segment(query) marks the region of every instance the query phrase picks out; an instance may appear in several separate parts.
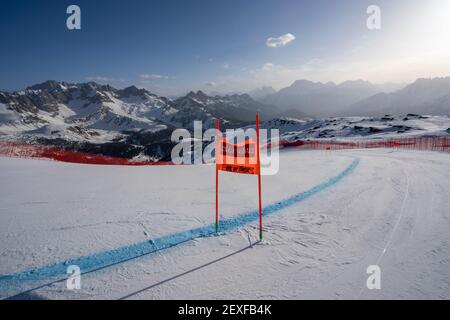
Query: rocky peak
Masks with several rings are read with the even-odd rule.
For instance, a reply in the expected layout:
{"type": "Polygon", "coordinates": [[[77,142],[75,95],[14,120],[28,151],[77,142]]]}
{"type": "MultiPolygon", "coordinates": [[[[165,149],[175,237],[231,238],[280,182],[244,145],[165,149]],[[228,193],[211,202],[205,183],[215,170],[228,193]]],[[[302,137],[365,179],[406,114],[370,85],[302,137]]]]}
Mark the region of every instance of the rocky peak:
{"type": "Polygon", "coordinates": [[[140,89],[133,85],[126,88],[119,90],[117,90],[117,94],[122,97],[128,98],[131,97],[140,97],[144,98],[146,94],[150,94],[147,90],[143,89],[140,89]]]}
{"type": "Polygon", "coordinates": [[[50,92],[58,91],[62,91],[66,88],[67,84],[65,83],[61,83],[54,80],[49,80],[42,83],[31,86],[26,88],[26,90],[40,90],[50,92]]]}
{"type": "Polygon", "coordinates": [[[196,99],[200,101],[206,101],[209,97],[208,95],[203,92],[203,91],[200,90],[196,92],[192,91],[188,93],[187,97],[192,99],[196,99]]]}

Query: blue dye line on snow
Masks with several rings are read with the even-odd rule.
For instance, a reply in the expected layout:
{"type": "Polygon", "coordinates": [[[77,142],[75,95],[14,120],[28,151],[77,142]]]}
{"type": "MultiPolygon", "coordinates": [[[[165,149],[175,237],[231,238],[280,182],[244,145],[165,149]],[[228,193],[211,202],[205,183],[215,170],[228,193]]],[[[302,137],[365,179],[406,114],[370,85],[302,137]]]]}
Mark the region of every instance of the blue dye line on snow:
{"type": "MultiPolygon", "coordinates": [[[[215,224],[210,224],[205,226],[164,236],[154,239],[114,249],[72,259],[66,261],[7,275],[0,276],[0,293],[5,289],[10,287],[22,280],[41,280],[61,276],[67,277],[66,272],[69,265],[78,265],[83,273],[98,269],[123,262],[158,251],[169,248],[193,239],[215,235],[215,224]]],[[[322,191],[336,184],[355,169],[361,160],[355,157],[351,164],[343,171],[336,176],[306,191],[299,193],[279,202],[267,206],[263,208],[263,216],[268,216],[293,205],[322,191]]],[[[236,229],[251,222],[257,221],[259,217],[258,209],[250,212],[245,213],[220,221],[219,233],[230,231],[236,229]]]]}

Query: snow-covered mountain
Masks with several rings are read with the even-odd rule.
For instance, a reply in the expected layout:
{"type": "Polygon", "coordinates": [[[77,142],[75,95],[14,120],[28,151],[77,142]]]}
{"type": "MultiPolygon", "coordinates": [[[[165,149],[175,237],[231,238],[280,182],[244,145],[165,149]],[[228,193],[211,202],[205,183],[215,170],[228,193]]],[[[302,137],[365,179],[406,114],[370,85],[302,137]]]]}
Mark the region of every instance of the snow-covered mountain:
{"type": "Polygon", "coordinates": [[[380,93],[356,103],[351,106],[339,114],[343,115],[355,115],[378,116],[386,114],[400,114],[413,113],[437,115],[450,115],[450,77],[445,78],[419,79],[402,89],[392,93],[380,93]]]}
{"type": "Polygon", "coordinates": [[[125,131],[150,130],[155,132],[171,127],[179,127],[190,128],[195,120],[203,121],[203,125],[207,127],[214,123],[214,118],[218,117],[228,122],[238,122],[253,121],[256,112],[260,112],[264,118],[273,109],[256,101],[246,94],[210,97],[201,91],[191,92],[183,97],[173,100],[153,94],[146,90],[133,86],[123,89],[116,89],[108,85],[101,85],[94,82],[75,84],[71,84],[63,82],[48,81],[17,92],[0,92],[1,114],[0,133],[30,133],[38,131],[43,132],[52,131],[55,136],[93,140],[107,133],[112,133],[119,135],[125,131]]]}
{"type": "Polygon", "coordinates": [[[170,137],[173,128],[184,128],[191,129],[195,120],[201,120],[204,128],[213,127],[217,117],[230,126],[244,125],[249,121],[254,121],[255,113],[259,111],[263,119],[268,119],[272,108],[255,101],[248,94],[211,97],[199,91],[174,100],[153,94],[146,90],[131,86],[124,89],[116,89],[109,85],[103,85],[93,82],[76,84],[53,81],[47,81],[16,92],[0,92],[0,135],[2,139],[26,141],[27,142],[81,149],[85,151],[97,151],[111,155],[131,157],[139,155],[143,152],[148,156],[159,158],[163,157],[171,147],[170,137]],[[152,154],[156,148],[159,154],[152,154]]]}
{"type": "Polygon", "coordinates": [[[336,113],[354,103],[378,93],[379,89],[374,85],[369,82],[361,80],[349,81],[344,82],[338,85],[332,82],[323,83],[304,80],[297,80],[290,86],[282,89],[276,93],[266,96],[262,101],[267,104],[277,106],[284,115],[289,116],[298,116],[299,114],[317,118],[330,116],[336,113]]]}
{"type": "MultiPolygon", "coordinates": [[[[206,113],[214,115],[216,117],[236,123],[245,122],[254,122],[257,111],[262,119],[269,119],[273,117],[275,113],[273,107],[256,101],[247,94],[237,94],[221,96],[217,95],[213,97],[208,95],[201,91],[191,92],[185,96],[177,99],[174,103],[178,110],[184,110],[188,114],[196,111],[197,110],[202,110],[206,113]]],[[[192,116],[187,115],[186,122],[192,122],[192,116]]]]}
{"type": "Polygon", "coordinates": [[[279,129],[281,138],[288,141],[310,139],[349,139],[353,140],[357,139],[388,138],[403,136],[424,136],[428,135],[437,136],[446,136],[450,135],[450,116],[425,116],[413,114],[409,114],[405,116],[362,117],[341,117],[322,119],[301,120],[285,118],[283,119],[275,119],[262,123],[261,127],[269,129],[279,129]]]}

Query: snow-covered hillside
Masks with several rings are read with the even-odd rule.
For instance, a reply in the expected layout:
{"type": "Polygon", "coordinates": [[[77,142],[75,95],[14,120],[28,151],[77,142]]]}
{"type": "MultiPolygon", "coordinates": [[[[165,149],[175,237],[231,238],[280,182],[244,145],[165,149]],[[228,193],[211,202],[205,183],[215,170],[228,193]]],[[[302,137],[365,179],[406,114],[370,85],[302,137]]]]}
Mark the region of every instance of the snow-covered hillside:
{"type": "Polygon", "coordinates": [[[450,187],[449,154],[434,152],[379,150],[322,151],[281,151],[280,171],[276,176],[263,176],[264,242],[258,243],[257,219],[251,215],[257,207],[256,177],[220,173],[220,209],[223,232],[216,236],[208,232],[214,220],[214,168],[210,166],[129,167],[79,165],[46,161],[0,158],[0,275],[0,298],[13,297],[27,299],[73,299],[116,298],[157,299],[165,298],[188,299],[285,299],[298,298],[363,299],[450,298],[450,224],[448,191],[450,187]],[[79,264],[83,272],[98,268],[103,269],[82,275],[82,290],[67,290],[66,285],[66,267],[71,264],[79,264]],[[367,290],[367,266],[375,264],[381,267],[381,290],[367,290]],[[182,242],[164,251],[165,244],[182,242]]]}
{"type": "Polygon", "coordinates": [[[349,117],[307,120],[287,119],[275,119],[262,123],[261,127],[271,129],[279,129],[282,139],[289,141],[295,140],[314,139],[330,139],[347,140],[370,139],[395,138],[418,136],[445,136],[450,135],[450,116],[431,116],[423,115],[409,114],[404,116],[362,117],[349,117]]]}
{"type": "Polygon", "coordinates": [[[397,85],[393,84],[376,85],[364,80],[351,80],[336,84],[332,82],[321,83],[302,79],[296,81],[289,86],[259,99],[266,104],[277,106],[279,117],[284,116],[298,118],[303,118],[307,117],[320,118],[339,116],[382,116],[386,114],[399,115],[411,113],[437,115],[450,115],[450,77],[427,79],[421,78],[410,84],[397,85]]]}

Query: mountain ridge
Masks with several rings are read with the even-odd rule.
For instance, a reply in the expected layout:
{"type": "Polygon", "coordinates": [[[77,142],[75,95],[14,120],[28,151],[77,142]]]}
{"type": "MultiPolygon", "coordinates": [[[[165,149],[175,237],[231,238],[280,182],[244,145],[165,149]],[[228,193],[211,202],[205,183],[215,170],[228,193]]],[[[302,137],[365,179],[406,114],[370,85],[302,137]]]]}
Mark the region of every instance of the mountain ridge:
{"type": "Polygon", "coordinates": [[[450,77],[439,77],[435,78],[420,78],[408,85],[404,88],[390,93],[380,93],[357,102],[341,112],[336,113],[337,115],[346,116],[359,114],[369,116],[379,116],[385,114],[401,114],[414,113],[436,115],[450,115],[450,77]]]}
{"type": "Polygon", "coordinates": [[[185,96],[172,99],[157,95],[147,90],[133,85],[119,90],[110,85],[93,82],[78,83],[50,80],[14,92],[0,91],[0,140],[16,140],[46,145],[53,145],[91,152],[100,152],[107,155],[131,157],[148,157],[159,160],[168,158],[173,142],[169,139],[174,129],[182,127],[192,131],[194,121],[201,121],[204,129],[215,127],[215,120],[219,118],[223,126],[229,128],[244,127],[253,123],[255,114],[259,113],[262,121],[281,118],[313,119],[334,116],[382,116],[386,114],[423,114],[450,115],[450,77],[428,79],[422,78],[399,90],[388,93],[368,94],[377,90],[375,85],[363,80],[352,80],[337,84],[330,82],[323,83],[304,80],[297,80],[291,85],[263,98],[259,101],[252,98],[250,94],[232,94],[211,96],[200,90],[188,92],[185,96]],[[292,104],[278,107],[273,103],[262,102],[281,95],[286,95],[292,99],[292,104]],[[370,95],[347,106],[345,102],[356,98],[361,95],[370,95]]]}

